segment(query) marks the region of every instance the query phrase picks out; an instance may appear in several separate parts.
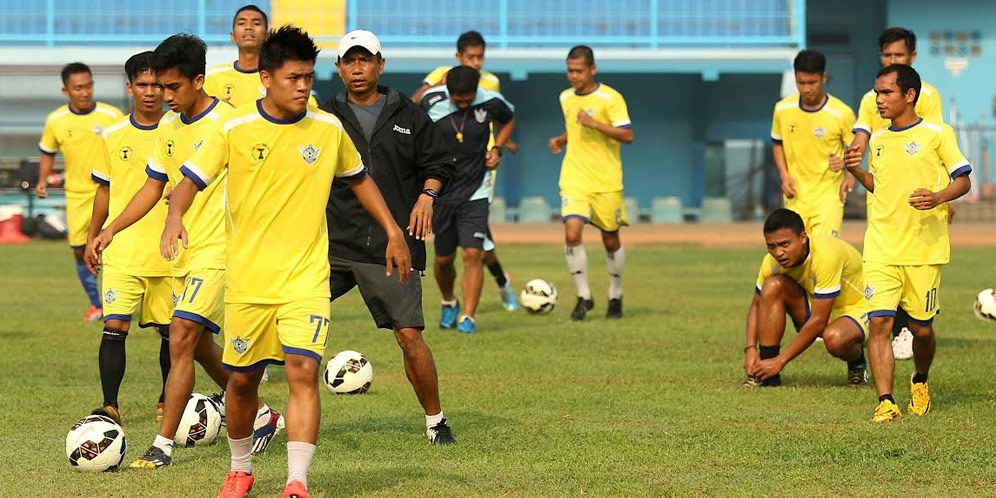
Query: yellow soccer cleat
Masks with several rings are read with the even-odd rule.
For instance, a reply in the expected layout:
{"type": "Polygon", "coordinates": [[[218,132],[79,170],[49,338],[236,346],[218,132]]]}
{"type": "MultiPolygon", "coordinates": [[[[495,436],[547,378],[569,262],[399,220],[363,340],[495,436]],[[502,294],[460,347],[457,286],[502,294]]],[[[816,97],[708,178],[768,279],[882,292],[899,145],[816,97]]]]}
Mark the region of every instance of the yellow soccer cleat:
{"type": "Polygon", "coordinates": [[[899,420],[902,416],[899,407],[893,402],[887,399],[880,402],[876,408],[871,422],[880,423],[884,423],[899,420]]]}
{"type": "Polygon", "coordinates": [[[931,405],[931,400],[929,390],[927,383],[913,383],[911,378],[910,399],[908,408],[909,412],[918,415],[925,415],[930,411],[931,405]]]}
{"type": "Polygon", "coordinates": [[[161,402],[157,404],[155,420],[160,423],[163,419],[165,406],[165,404],[161,402]]]}

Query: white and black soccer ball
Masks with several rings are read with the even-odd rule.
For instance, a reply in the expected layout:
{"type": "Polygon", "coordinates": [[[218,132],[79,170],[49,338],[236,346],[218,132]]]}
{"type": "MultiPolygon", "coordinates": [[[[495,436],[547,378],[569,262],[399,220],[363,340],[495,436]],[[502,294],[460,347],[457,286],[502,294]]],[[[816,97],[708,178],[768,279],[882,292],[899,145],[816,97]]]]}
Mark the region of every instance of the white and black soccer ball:
{"type": "Polygon", "coordinates": [[[988,288],[979,292],[973,306],[973,309],[975,316],[983,320],[990,321],[996,321],[996,295],[994,295],[994,289],[988,288]]]}
{"type": "Polygon", "coordinates": [[[554,308],[556,304],[558,293],[553,283],[542,279],[533,279],[526,283],[520,295],[520,302],[523,308],[527,310],[530,314],[549,314],[554,308]]]}
{"type": "Polygon", "coordinates": [[[199,393],[192,393],[186,405],[175,434],[174,439],[176,444],[183,447],[204,446],[213,443],[220,431],[222,416],[217,404],[207,396],[199,393]]]}
{"type": "Polygon", "coordinates": [[[74,468],[86,471],[97,472],[109,471],[117,469],[123,461],[126,449],[126,441],[124,432],[122,427],[109,417],[97,415],[91,415],[81,419],[73,425],[66,438],[66,453],[70,463],[74,468]]]}
{"type": "Polygon", "coordinates": [[[324,381],[329,390],[336,394],[361,394],[369,391],[373,378],[373,368],[368,359],[358,352],[350,350],[346,350],[337,354],[327,363],[324,377],[324,381]]]}

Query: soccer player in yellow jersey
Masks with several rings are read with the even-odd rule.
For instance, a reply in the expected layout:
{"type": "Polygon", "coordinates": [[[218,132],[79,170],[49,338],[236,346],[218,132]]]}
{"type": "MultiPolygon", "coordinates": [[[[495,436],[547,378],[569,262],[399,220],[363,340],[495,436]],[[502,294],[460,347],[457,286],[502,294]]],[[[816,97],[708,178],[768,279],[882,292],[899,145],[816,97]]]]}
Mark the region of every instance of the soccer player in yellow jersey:
{"type": "Polygon", "coordinates": [[[794,59],[794,73],[799,93],[783,99],[776,104],[773,116],[771,134],[774,158],[780,174],[785,207],[802,216],[808,234],[838,236],[842,223],[844,203],[848,191],[853,188],[853,178],[843,172],[843,152],[853,139],[852,129],[855,118],[852,110],[837,98],[825,93],[824,86],[827,78],[825,57],[821,53],[804,49],[794,59]]]}
{"type": "Polygon", "coordinates": [[[90,178],[94,158],[99,156],[102,147],[101,134],[106,127],[119,120],[122,115],[120,110],[107,104],[93,101],[93,80],[90,68],[83,63],[73,62],[63,67],[61,73],[63,84],[62,92],[69,100],[68,104],[53,111],[46,117],[43,133],[38,146],[41,153],[39,167],[39,179],[34,190],[39,198],[47,197],[48,179],[52,172],[56,152],[62,151],[65,161],[65,187],[67,224],[69,228],[69,243],[76,260],[77,275],[90,301],[90,307],[84,317],[86,321],[93,321],[102,317],[101,302],[96,277],[88,271],[84,258],[84,252],[92,211],[96,185],[90,178]]]}
{"type": "Polygon", "coordinates": [[[848,382],[852,385],[867,385],[867,371],[862,346],[868,325],[867,308],[863,293],[862,261],[858,251],[845,242],[833,237],[821,235],[808,235],[800,215],[788,209],[776,209],[765,220],[763,231],[768,253],[763,259],[755,287],[755,293],[747,318],[744,368],[748,377],[742,387],[764,387],[781,385],[780,373],[788,363],[821,338],[830,354],[847,362],[848,382]],[[786,315],[790,316],[798,333],[783,353],[779,351],[785,328],[786,315]]]}
{"type": "Polygon", "coordinates": [[[920,117],[914,112],[921,86],[919,75],[909,65],[895,64],[880,70],[875,82],[876,102],[881,117],[891,121],[891,126],[873,133],[869,145],[869,171],[861,170],[862,152],[858,145],[852,145],[845,156],[845,165],[869,192],[868,225],[864,243],[865,296],[868,300],[871,320],[868,349],[879,401],[872,420],[877,423],[900,419],[901,413],[893,397],[894,355],[889,339],[898,306],[908,313],[913,337],[913,357],[915,368],[911,381],[909,412],[922,416],[930,410],[931,402],[927,379],[935,350],[935,336],[932,322],[939,308],[938,290],[943,265],[950,261],[947,203],[964,195],[971,187],[969,175],[971,168],[959,148],[952,128],[944,123],[920,117]]]}
{"type": "Polygon", "coordinates": [[[625,100],[618,91],[595,80],[597,69],[591,47],[580,45],[571,49],[567,57],[567,76],[572,87],[560,93],[560,101],[565,121],[566,132],[549,140],[549,147],[554,154],[559,154],[566,145],[567,149],[561,169],[559,185],[562,202],[561,213],[565,229],[565,255],[568,267],[577,287],[578,299],[571,316],[572,321],[583,320],[586,314],[594,305],[587,277],[587,256],[581,239],[585,223],[589,223],[601,230],[610,278],[609,299],[606,318],[622,318],[622,280],[625,256],[618,230],[628,224],[623,195],[622,170],[619,143],[631,143],[634,136],[625,100]]]}
{"type": "Polygon", "coordinates": [[[261,79],[268,91],[255,105],[241,107],[222,120],[200,148],[181,168],[185,177],[173,191],[160,249],[169,260],[177,255],[177,246],[196,243],[182,222],[182,213],[189,208],[197,190],[204,190],[227,177],[229,244],[227,261],[224,365],[231,371],[226,402],[231,468],[219,497],[242,497],[252,486],[251,435],[259,384],[265,364],[285,364],[290,392],[287,417],[288,480],[283,496],[307,497],[307,473],[314,455],[320,416],[318,371],[329,333],[329,266],[326,208],[334,176],[348,179],[356,196],[388,234],[386,257],[387,275],[397,271],[402,284],[408,281],[411,259],[404,236],[391,214],[372,179],[368,177],[358,152],[336,117],[307,105],[318,50],[311,38],[298,28],[286,26],[272,32],[260,51],[261,79]]]}
{"type": "MultiPolygon", "coordinates": [[[[160,364],[164,385],[170,366],[168,324],[173,305],[174,289],[173,267],[149,243],[164,223],[166,212],[165,202],[158,202],[149,216],[119,235],[117,244],[103,255],[103,293],[104,327],[99,349],[98,362],[103,394],[103,406],[93,412],[120,421],[118,393],[125,372],[126,358],[125,341],[128,335],[133,313],[140,307],[139,327],[157,329],[161,335],[160,364]]],[[[143,52],[129,58],[124,67],[128,80],[125,86],[134,103],[134,113],[103,130],[103,147],[93,163],[92,180],[98,185],[87,240],[95,239],[109,215],[115,217],[123,210],[134,193],[142,187],[145,177],[144,166],[153,149],[158,123],[163,114],[162,88],[157,83],[151,68],[152,52],[143,52]]],[[[99,270],[102,262],[87,258],[87,263],[94,276],[99,270]]],[[[158,403],[164,402],[162,392],[158,403]]]]}

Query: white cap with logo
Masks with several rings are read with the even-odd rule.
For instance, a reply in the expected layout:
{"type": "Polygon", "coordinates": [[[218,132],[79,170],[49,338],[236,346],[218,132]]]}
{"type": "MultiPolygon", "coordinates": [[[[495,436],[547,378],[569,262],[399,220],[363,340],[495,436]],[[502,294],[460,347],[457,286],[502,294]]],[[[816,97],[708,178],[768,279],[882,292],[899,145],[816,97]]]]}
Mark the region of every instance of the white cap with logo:
{"type": "Polygon", "coordinates": [[[377,37],[371,31],[365,30],[354,30],[344,35],[340,40],[338,47],[338,57],[341,58],[351,49],[355,47],[362,47],[374,55],[382,52],[380,43],[377,37]]]}

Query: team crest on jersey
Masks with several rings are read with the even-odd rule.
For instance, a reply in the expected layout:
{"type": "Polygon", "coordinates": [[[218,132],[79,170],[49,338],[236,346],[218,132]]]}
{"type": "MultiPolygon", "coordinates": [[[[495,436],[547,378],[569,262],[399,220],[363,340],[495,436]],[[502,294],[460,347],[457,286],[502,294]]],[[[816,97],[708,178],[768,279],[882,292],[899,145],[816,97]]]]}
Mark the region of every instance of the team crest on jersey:
{"type": "Polygon", "coordinates": [[[875,148],[875,157],[881,157],[885,147],[880,145],[875,148]]]}
{"type": "Polygon", "coordinates": [[[250,157],[256,162],[261,162],[265,160],[269,152],[269,147],[265,144],[260,143],[253,145],[250,153],[250,157]]]}
{"type": "Polygon", "coordinates": [[[204,142],[203,138],[197,142],[193,144],[193,148],[195,152],[202,146],[204,142]]]}
{"type": "Polygon", "coordinates": [[[167,140],[165,144],[166,148],[166,152],[167,156],[172,156],[174,151],[175,145],[174,141],[170,139],[171,140],[167,140]]]}
{"type": "Polygon", "coordinates": [[[104,127],[97,125],[95,125],[92,129],[93,133],[96,135],[101,135],[104,130],[104,127]]]}
{"type": "Polygon", "coordinates": [[[483,124],[487,117],[487,109],[474,109],[474,115],[475,119],[479,124],[483,124]]]}
{"type": "Polygon", "coordinates": [[[115,291],[112,289],[108,289],[104,295],[104,299],[106,304],[113,304],[119,294],[119,291],[115,291]]]}
{"type": "Polygon", "coordinates": [[[230,84],[225,84],[223,87],[223,91],[226,98],[226,100],[231,97],[234,91],[234,85],[230,84]]]}
{"type": "Polygon", "coordinates": [[[794,132],[796,128],[796,124],[794,123],[790,123],[789,126],[789,134],[794,133],[794,132]]]}
{"type": "Polygon", "coordinates": [[[302,155],[302,159],[309,165],[313,165],[318,158],[321,152],[321,148],[315,148],[310,142],[307,147],[303,147],[299,146],[299,149],[302,155]]]}
{"type": "Polygon", "coordinates": [[[910,155],[916,155],[919,151],[922,146],[915,141],[905,144],[906,152],[910,155]]]}
{"type": "Polygon", "coordinates": [[[866,300],[870,300],[873,298],[876,288],[866,284],[866,286],[864,290],[864,296],[866,300]]]}
{"type": "Polygon", "coordinates": [[[176,292],[172,293],[172,298],[173,306],[176,307],[181,299],[181,295],[177,294],[175,293],[176,292]]]}
{"type": "Polygon", "coordinates": [[[130,161],[132,154],[132,148],[124,146],[119,149],[119,158],[124,161],[130,161]]]}
{"type": "Polygon", "coordinates": [[[239,334],[235,338],[231,339],[231,342],[235,351],[240,354],[244,354],[247,350],[251,339],[242,339],[239,334]]]}
{"type": "Polygon", "coordinates": [[[818,139],[823,139],[826,135],[826,129],[821,126],[819,127],[818,127],[813,130],[814,136],[818,139]]]}

